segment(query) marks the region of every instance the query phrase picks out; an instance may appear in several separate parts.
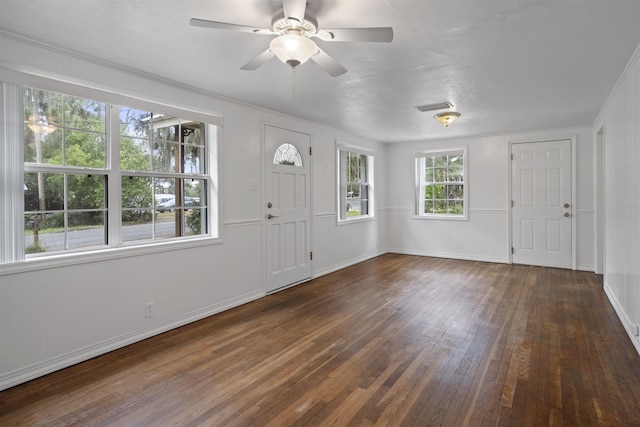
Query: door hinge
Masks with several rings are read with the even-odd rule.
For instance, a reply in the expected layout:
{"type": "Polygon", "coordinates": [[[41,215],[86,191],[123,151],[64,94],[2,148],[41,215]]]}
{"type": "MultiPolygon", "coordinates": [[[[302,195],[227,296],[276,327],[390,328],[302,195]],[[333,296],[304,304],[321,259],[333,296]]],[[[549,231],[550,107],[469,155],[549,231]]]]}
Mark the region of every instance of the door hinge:
{"type": "Polygon", "coordinates": [[[313,252],[310,252],[310,260],[313,260],[313,252]]]}
{"type": "Polygon", "coordinates": [[[511,154],[511,160],[513,161],[514,160],[514,156],[512,152],[511,154]]]}
{"type": "Polygon", "coordinates": [[[309,155],[312,155],[312,147],[309,147],[309,155]]]}
{"type": "Polygon", "coordinates": [[[515,252],[515,250],[513,246],[511,249],[511,254],[514,254],[515,252]]]}
{"type": "Polygon", "coordinates": [[[511,200],[511,207],[514,207],[514,202],[515,201],[511,200]]]}

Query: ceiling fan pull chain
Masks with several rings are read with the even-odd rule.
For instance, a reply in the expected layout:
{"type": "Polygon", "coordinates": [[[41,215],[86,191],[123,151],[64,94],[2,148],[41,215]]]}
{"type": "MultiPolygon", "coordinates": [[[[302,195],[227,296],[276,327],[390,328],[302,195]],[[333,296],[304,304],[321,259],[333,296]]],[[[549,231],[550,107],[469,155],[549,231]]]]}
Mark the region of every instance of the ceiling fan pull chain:
{"type": "Polygon", "coordinates": [[[295,98],[296,92],[296,67],[292,67],[292,98],[295,98]]]}

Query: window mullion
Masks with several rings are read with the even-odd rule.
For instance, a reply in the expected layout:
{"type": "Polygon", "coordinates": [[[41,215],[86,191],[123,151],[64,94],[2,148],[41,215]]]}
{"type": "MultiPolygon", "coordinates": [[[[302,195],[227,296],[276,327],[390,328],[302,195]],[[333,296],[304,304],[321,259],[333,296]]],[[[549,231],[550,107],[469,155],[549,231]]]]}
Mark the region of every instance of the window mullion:
{"type": "Polygon", "coordinates": [[[340,175],[339,180],[339,208],[340,212],[339,217],[341,219],[346,219],[347,211],[347,190],[348,182],[347,159],[348,153],[344,151],[339,151],[339,165],[340,163],[339,171],[340,175]]]}
{"type": "Polygon", "coordinates": [[[120,140],[119,117],[118,115],[119,107],[115,105],[108,105],[106,136],[107,146],[107,195],[107,242],[109,246],[119,246],[122,241],[121,229],[122,223],[121,209],[122,205],[121,189],[120,152],[120,140]]]}

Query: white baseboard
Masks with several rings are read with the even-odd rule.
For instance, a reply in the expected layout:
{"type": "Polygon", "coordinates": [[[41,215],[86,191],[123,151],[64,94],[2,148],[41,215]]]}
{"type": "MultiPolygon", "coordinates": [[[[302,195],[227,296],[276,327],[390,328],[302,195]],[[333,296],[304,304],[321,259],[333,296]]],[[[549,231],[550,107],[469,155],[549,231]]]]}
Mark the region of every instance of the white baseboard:
{"type": "Polygon", "coordinates": [[[640,337],[636,336],[636,329],[639,327],[636,324],[629,319],[615,295],[606,282],[604,284],[604,291],[612,305],[630,339],[639,355],[640,353],[640,337]]]}
{"type": "Polygon", "coordinates": [[[265,296],[264,291],[250,293],[216,304],[194,311],[170,320],[153,328],[136,331],[93,344],[59,356],[0,375],[0,391],[59,370],[90,359],[168,331],[258,299],[265,296]]]}
{"type": "Polygon", "coordinates": [[[334,272],[367,260],[380,256],[388,252],[386,251],[382,250],[377,252],[360,257],[349,260],[339,264],[334,265],[319,271],[315,271],[312,278],[317,278],[334,272]]]}
{"type": "Polygon", "coordinates": [[[471,261],[488,262],[506,264],[510,263],[508,259],[494,257],[481,257],[477,256],[456,254],[450,253],[434,252],[430,252],[410,250],[390,248],[386,251],[389,253],[393,253],[406,255],[410,255],[430,257],[463,260],[471,261]]]}

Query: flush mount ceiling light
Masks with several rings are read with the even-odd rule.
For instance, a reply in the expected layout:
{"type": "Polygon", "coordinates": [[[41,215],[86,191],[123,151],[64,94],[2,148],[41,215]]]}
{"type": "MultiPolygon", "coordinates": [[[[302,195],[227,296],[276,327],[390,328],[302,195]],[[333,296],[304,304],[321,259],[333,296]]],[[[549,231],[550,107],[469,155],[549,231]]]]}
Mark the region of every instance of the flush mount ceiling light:
{"type": "Polygon", "coordinates": [[[435,115],[434,116],[435,119],[446,127],[448,127],[448,126],[459,118],[461,114],[458,112],[443,112],[435,115]]]}

